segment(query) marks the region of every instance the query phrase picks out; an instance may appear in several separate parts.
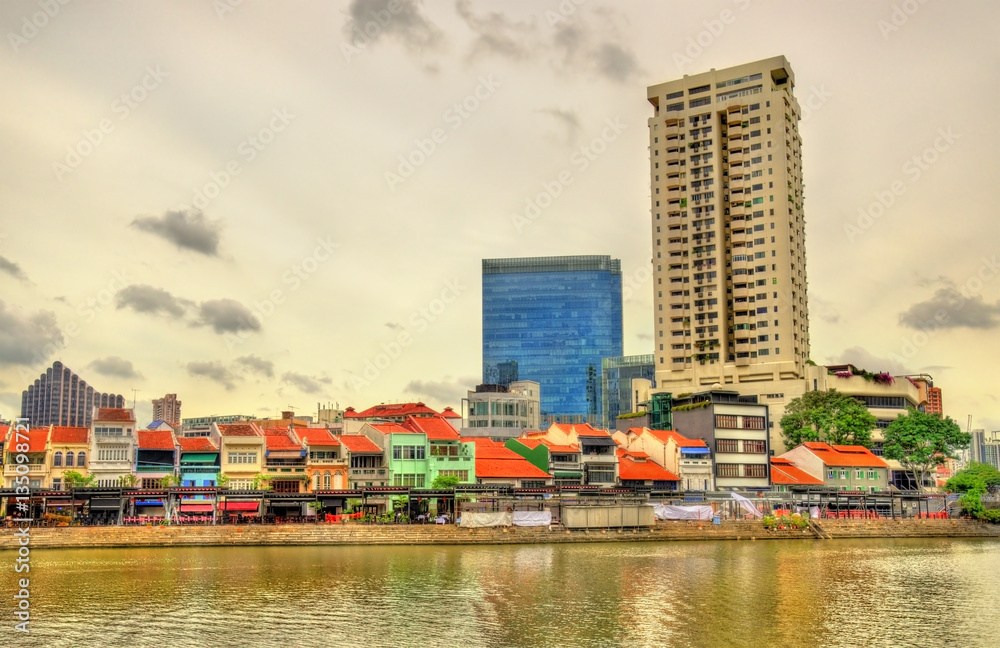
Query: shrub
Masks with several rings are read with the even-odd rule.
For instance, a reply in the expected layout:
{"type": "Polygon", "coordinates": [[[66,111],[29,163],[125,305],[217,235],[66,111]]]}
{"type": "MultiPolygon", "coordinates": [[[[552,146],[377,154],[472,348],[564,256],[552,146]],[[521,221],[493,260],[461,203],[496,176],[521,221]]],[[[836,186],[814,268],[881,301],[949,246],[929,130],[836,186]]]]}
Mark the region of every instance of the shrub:
{"type": "Polygon", "coordinates": [[[988,510],[985,510],[981,515],[980,519],[988,523],[996,524],[1000,524],[1000,509],[992,509],[988,510]]]}

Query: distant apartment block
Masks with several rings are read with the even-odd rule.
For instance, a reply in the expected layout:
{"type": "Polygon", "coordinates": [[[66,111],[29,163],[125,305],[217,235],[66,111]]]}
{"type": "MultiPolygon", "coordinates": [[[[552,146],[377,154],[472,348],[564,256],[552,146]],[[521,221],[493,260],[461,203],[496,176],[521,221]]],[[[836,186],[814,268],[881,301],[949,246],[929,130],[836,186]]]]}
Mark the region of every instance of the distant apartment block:
{"type": "Polygon", "coordinates": [[[98,407],[122,408],[125,404],[124,397],[120,395],[98,392],[60,361],[56,361],[22,393],[21,418],[29,418],[31,426],[46,427],[50,425],[77,427],[89,427],[92,422],[93,408],[98,407]]]}
{"type": "Polygon", "coordinates": [[[170,424],[177,425],[181,422],[181,408],[182,402],[177,399],[177,394],[167,394],[163,397],[152,401],[153,409],[153,419],[166,422],[170,424]]]}
{"type": "Polygon", "coordinates": [[[481,384],[467,394],[467,398],[463,400],[464,412],[463,428],[504,428],[506,432],[501,431],[501,436],[517,437],[523,429],[538,429],[540,422],[540,386],[537,381],[511,381],[507,386],[499,384],[481,384]]]}

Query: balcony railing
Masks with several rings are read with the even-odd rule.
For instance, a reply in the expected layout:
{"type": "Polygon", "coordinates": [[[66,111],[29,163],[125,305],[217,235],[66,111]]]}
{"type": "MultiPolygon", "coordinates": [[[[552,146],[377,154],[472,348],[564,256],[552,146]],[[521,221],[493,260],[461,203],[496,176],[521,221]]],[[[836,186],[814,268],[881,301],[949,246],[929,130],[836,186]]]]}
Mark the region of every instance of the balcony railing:
{"type": "Polygon", "coordinates": [[[4,467],[4,476],[7,477],[17,476],[22,474],[33,475],[38,475],[48,473],[47,464],[9,464],[4,467]],[[18,471],[17,466],[27,466],[28,472],[18,471]]]}

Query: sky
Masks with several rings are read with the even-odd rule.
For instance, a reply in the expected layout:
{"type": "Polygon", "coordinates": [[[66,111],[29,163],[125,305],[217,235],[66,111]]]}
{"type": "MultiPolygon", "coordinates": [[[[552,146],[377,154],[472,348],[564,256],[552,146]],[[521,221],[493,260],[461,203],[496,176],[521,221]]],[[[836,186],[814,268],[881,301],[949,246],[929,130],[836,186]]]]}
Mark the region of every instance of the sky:
{"type": "Polygon", "coordinates": [[[364,408],[383,402],[422,401],[433,407],[454,406],[481,380],[481,259],[605,253],[623,261],[625,354],[653,352],[647,85],[783,54],[794,69],[801,106],[812,359],[821,363],[852,362],[871,371],[927,372],[942,389],[946,415],[977,428],[1000,429],[1000,404],[993,388],[1000,349],[1000,221],[989,214],[1000,144],[997,3],[921,1],[766,2],[762,0],[635,2],[366,0],[276,3],[259,0],[93,3],[37,0],[0,3],[0,94],[0,418],[18,416],[22,390],[58,359],[99,390],[124,394],[143,423],[151,418],[150,399],[177,392],[185,417],[238,413],[272,417],[282,409],[314,414],[318,403],[364,408]]]}

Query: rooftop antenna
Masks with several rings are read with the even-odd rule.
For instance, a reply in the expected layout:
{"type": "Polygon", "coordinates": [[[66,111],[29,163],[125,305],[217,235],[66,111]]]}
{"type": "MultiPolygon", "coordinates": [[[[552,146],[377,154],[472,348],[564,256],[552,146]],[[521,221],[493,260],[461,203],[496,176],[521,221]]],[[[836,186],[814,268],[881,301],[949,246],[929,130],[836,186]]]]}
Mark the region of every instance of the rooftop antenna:
{"type": "Polygon", "coordinates": [[[141,390],[139,390],[135,388],[132,388],[133,394],[133,408],[132,408],[134,411],[136,404],[136,393],[141,390]]]}

